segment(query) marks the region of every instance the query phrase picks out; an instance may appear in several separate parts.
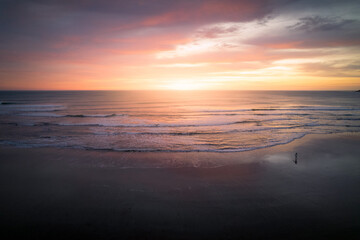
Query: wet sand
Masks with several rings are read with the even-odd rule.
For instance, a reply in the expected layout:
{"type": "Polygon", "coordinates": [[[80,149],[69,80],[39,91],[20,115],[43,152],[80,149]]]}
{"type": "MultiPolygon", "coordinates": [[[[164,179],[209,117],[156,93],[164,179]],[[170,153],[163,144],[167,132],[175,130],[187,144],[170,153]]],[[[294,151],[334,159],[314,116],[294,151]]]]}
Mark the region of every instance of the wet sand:
{"type": "Polygon", "coordinates": [[[288,144],[249,152],[223,154],[189,153],[162,154],[156,153],[117,153],[62,149],[38,149],[0,148],[0,182],[1,186],[0,209],[0,238],[11,239],[18,237],[29,239],[110,239],[360,239],[360,134],[353,134],[309,135],[288,144]],[[298,153],[298,161],[295,165],[295,153],[298,153]]]}

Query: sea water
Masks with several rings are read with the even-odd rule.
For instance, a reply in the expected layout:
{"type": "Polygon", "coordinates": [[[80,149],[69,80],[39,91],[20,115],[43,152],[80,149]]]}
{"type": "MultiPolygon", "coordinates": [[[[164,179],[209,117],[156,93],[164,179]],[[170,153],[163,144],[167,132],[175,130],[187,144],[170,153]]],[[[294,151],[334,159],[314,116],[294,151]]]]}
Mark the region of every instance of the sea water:
{"type": "Polygon", "coordinates": [[[40,147],[71,148],[89,150],[99,150],[127,152],[238,152],[284,144],[309,134],[321,134],[360,131],[360,93],[344,91],[177,91],[0,91],[0,145],[31,148],[40,147]]]}

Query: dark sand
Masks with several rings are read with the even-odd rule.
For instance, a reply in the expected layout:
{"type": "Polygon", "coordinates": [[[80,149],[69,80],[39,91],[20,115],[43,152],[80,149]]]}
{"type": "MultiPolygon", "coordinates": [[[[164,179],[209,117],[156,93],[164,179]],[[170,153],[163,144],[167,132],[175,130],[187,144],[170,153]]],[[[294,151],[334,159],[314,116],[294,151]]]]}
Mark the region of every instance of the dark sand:
{"type": "Polygon", "coordinates": [[[0,209],[0,239],[14,239],[19,236],[25,239],[230,239],[360,239],[360,134],[339,134],[337,135],[312,135],[288,144],[249,152],[225,154],[178,153],[174,154],[144,153],[120,153],[98,152],[64,149],[34,149],[0,148],[0,182],[1,186],[0,209]],[[298,164],[293,163],[295,151],[298,153],[298,164]],[[141,163],[148,168],[135,168],[141,163]],[[166,165],[172,168],[152,168],[166,165]],[[194,161],[197,167],[190,167],[194,161]],[[231,164],[226,166],[216,167],[224,164],[231,164]]]}

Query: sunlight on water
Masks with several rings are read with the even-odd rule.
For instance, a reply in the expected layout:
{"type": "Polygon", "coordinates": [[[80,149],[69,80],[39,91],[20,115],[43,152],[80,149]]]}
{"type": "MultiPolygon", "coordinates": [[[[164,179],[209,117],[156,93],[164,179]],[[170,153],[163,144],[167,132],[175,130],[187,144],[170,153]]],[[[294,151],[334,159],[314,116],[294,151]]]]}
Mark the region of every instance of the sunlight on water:
{"type": "Polygon", "coordinates": [[[211,91],[85,91],[83,92],[0,92],[0,129],[1,127],[0,144],[25,147],[48,147],[90,149],[117,151],[150,152],[239,152],[288,143],[307,134],[316,133],[359,132],[360,128],[360,95],[352,92],[281,92],[211,91]]]}

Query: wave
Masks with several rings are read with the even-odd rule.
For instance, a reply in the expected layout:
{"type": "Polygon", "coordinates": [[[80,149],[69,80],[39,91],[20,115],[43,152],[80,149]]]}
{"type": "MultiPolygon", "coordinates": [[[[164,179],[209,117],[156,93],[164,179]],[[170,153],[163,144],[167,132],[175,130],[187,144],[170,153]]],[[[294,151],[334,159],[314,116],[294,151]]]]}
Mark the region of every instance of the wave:
{"type": "Polygon", "coordinates": [[[39,123],[35,123],[36,126],[46,125],[67,126],[84,126],[95,127],[93,126],[100,127],[141,127],[148,128],[169,127],[191,127],[222,126],[230,125],[243,124],[249,124],[253,123],[257,124],[261,124],[261,122],[268,121],[289,120],[287,119],[270,119],[268,120],[250,120],[238,121],[222,123],[216,123],[210,124],[206,123],[202,124],[160,124],[162,123],[156,124],[114,124],[108,123],[110,124],[98,123],[51,123],[45,122],[39,123]]]}
{"type": "Polygon", "coordinates": [[[249,151],[254,150],[266,148],[289,143],[297,139],[304,137],[307,133],[303,133],[288,140],[280,142],[275,142],[265,145],[258,146],[254,147],[234,148],[208,149],[171,149],[149,148],[106,148],[85,146],[61,144],[55,144],[51,143],[47,144],[41,143],[37,143],[33,144],[24,142],[8,141],[0,141],[0,145],[5,145],[17,147],[28,148],[54,147],[57,148],[68,148],[88,150],[97,151],[122,152],[132,152],[136,153],[149,152],[177,153],[203,152],[224,153],[229,153],[249,151]]]}
{"type": "MultiPolygon", "coordinates": [[[[98,123],[90,124],[83,124],[79,123],[79,124],[53,123],[43,123],[47,125],[69,126],[87,126],[94,127],[92,126],[101,127],[130,127],[128,128],[137,127],[151,128],[166,127],[203,127],[222,126],[235,125],[239,124],[256,123],[260,123],[266,121],[276,121],[274,120],[266,120],[262,121],[239,121],[226,123],[212,124],[188,124],[190,125],[184,124],[132,124],[96,124],[98,123]]],[[[317,126],[334,126],[355,127],[360,127],[359,125],[339,124],[326,124],[310,123],[308,124],[300,125],[285,127],[288,128],[300,127],[317,126]]],[[[289,120],[287,119],[281,119],[284,120],[289,120]]],[[[273,128],[276,129],[280,129],[278,128],[273,128]]]]}
{"type": "MultiPolygon", "coordinates": [[[[18,116],[22,116],[37,117],[48,117],[50,118],[62,116],[57,114],[51,113],[46,113],[49,112],[57,112],[54,110],[52,111],[39,111],[28,113],[15,114],[18,116]]],[[[56,110],[59,111],[61,110],[56,110]]]]}
{"type": "Polygon", "coordinates": [[[336,120],[340,120],[353,121],[359,121],[360,119],[360,118],[346,118],[338,117],[340,118],[336,118],[336,120]]]}
{"type": "Polygon", "coordinates": [[[22,103],[12,102],[4,102],[0,101],[0,105],[18,105],[22,103]]]}
{"type": "Polygon", "coordinates": [[[250,132],[265,131],[278,130],[287,129],[291,129],[303,127],[303,125],[296,125],[298,126],[271,127],[252,129],[235,129],[227,131],[191,131],[181,132],[177,131],[177,132],[173,131],[169,132],[95,132],[92,134],[97,135],[113,136],[116,135],[165,135],[182,136],[203,135],[218,135],[238,133],[250,132]]]}
{"type": "Polygon", "coordinates": [[[61,111],[64,109],[60,109],[54,108],[56,109],[30,109],[32,110],[26,109],[16,109],[16,111],[23,112],[35,112],[33,113],[38,112],[56,112],[61,111]]]}
{"type": "MultiPolygon", "coordinates": [[[[160,135],[181,136],[204,135],[227,134],[252,132],[271,131],[275,130],[298,129],[304,128],[309,129],[314,129],[318,127],[332,127],[355,128],[360,128],[360,125],[342,124],[316,123],[304,123],[306,124],[286,125],[278,126],[260,127],[244,129],[234,129],[226,131],[218,131],[214,130],[206,131],[199,130],[189,131],[149,132],[106,132],[108,131],[100,132],[99,131],[92,133],[95,135],[103,135],[107,136],[122,135],[160,135]]],[[[252,123],[256,123],[259,121],[236,121],[238,122],[233,122],[217,124],[207,124],[189,125],[173,124],[169,125],[155,124],[134,124],[136,125],[128,124],[100,124],[96,123],[92,124],[86,123],[80,123],[76,124],[72,123],[67,124],[65,123],[54,123],[46,122],[32,123],[26,122],[22,123],[14,122],[0,122],[1,125],[22,126],[33,126],[37,127],[46,126],[55,126],[78,127],[88,127],[105,128],[109,127],[114,128],[118,127],[131,128],[145,128],[154,129],[163,127],[164,128],[170,127],[179,128],[188,127],[221,126],[252,123]]],[[[259,124],[256,126],[260,126],[259,124]]]]}
{"type": "Polygon", "coordinates": [[[76,114],[74,115],[70,114],[61,116],[61,117],[65,117],[82,118],[87,118],[85,117],[94,118],[104,118],[120,116],[126,116],[126,114],[118,114],[112,113],[114,114],[88,114],[90,115],[82,114],[76,114]]]}
{"type": "Polygon", "coordinates": [[[23,116],[41,117],[58,118],[106,118],[120,116],[128,116],[125,114],[69,114],[65,115],[46,113],[37,113],[31,112],[29,113],[24,113],[18,114],[16,115],[23,116]]]}
{"type": "Polygon", "coordinates": [[[62,105],[40,104],[42,105],[24,104],[12,103],[10,104],[4,104],[6,105],[1,108],[8,110],[22,112],[47,112],[60,111],[65,109],[66,107],[62,105]]]}
{"type": "Polygon", "coordinates": [[[324,126],[339,127],[360,127],[360,125],[356,125],[344,124],[333,124],[323,123],[325,124],[317,123],[309,123],[302,125],[305,127],[313,127],[324,126]]]}
{"type": "MultiPolygon", "coordinates": [[[[56,117],[61,118],[65,117],[74,118],[104,118],[120,116],[139,117],[182,117],[186,116],[187,117],[192,116],[190,117],[209,116],[230,116],[249,115],[249,114],[227,113],[219,113],[197,114],[115,114],[117,113],[109,114],[75,114],[59,115],[49,114],[49,115],[32,113],[33,112],[46,112],[61,111],[59,110],[51,110],[53,111],[38,109],[40,110],[35,110],[29,113],[25,113],[17,114],[18,115],[25,116],[29,116],[52,117],[56,117]]],[[[307,116],[312,114],[292,113],[276,113],[274,114],[252,114],[250,115],[261,116],[307,116]]]]}
{"type": "MultiPolygon", "coordinates": [[[[258,124],[257,126],[264,122],[284,120],[289,120],[287,119],[270,119],[272,120],[254,121],[238,121],[225,123],[213,124],[110,124],[88,123],[62,123],[40,122],[34,123],[4,122],[0,122],[0,124],[6,125],[27,126],[55,126],[78,127],[95,127],[104,128],[108,127],[141,128],[164,128],[171,127],[175,128],[192,127],[201,127],[224,126],[241,124],[254,123],[258,124]]],[[[234,129],[227,132],[244,132],[261,131],[281,129],[288,129],[306,127],[319,127],[323,126],[336,127],[350,127],[359,128],[360,125],[342,124],[332,124],[310,123],[305,124],[300,124],[281,127],[270,127],[250,129],[234,129]]],[[[187,133],[182,132],[174,133],[175,132],[166,133],[160,132],[156,133],[142,132],[134,132],[130,133],[122,132],[125,134],[148,134],[159,135],[163,134],[184,135],[192,135],[201,134],[200,130],[193,132],[187,133]]],[[[207,134],[216,134],[219,132],[212,132],[210,133],[204,133],[207,134]]]]}
{"type": "Polygon", "coordinates": [[[163,136],[161,135],[170,136],[183,136],[206,135],[222,135],[238,133],[253,132],[270,131],[277,130],[298,129],[303,127],[307,127],[312,126],[310,127],[327,126],[333,126],[350,128],[352,127],[356,128],[360,128],[360,125],[354,125],[356,126],[348,125],[339,125],[321,124],[305,125],[307,124],[303,125],[288,126],[278,127],[267,127],[252,129],[235,129],[227,131],[187,131],[181,132],[181,131],[159,132],[96,132],[92,133],[95,135],[106,136],[130,135],[146,135],[163,136]]]}
{"type": "Polygon", "coordinates": [[[230,131],[191,131],[187,132],[96,132],[92,134],[97,135],[111,136],[122,135],[161,135],[180,136],[184,136],[203,135],[207,135],[224,134],[232,132],[230,131]]]}
{"type": "MultiPolygon", "coordinates": [[[[307,116],[311,119],[318,119],[323,120],[322,116],[319,116],[308,113],[256,113],[248,114],[240,113],[242,114],[236,113],[219,113],[197,114],[137,114],[120,114],[116,113],[108,114],[69,114],[63,115],[50,113],[55,112],[62,111],[62,109],[36,109],[29,111],[25,109],[16,110],[20,111],[27,111],[26,113],[15,113],[15,115],[24,116],[40,117],[59,118],[105,118],[125,116],[132,117],[174,117],[172,118],[181,117],[186,117],[193,116],[191,117],[208,116],[245,116],[243,115],[249,116],[253,115],[254,116],[284,116],[282,117],[289,116],[307,116]],[[47,111],[50,114],[46,114],[47,111]]],[[[359,120],[359,118],[353,118],[355,119],[347,118],[341,118],[348,116],[360,116],[359,114],[329,114],[325,116],[337,116],[336,120],[359,120]]],[[[11,112],[6,112],[5,115],[11,114],[11,112]]]]}
{"type": "Polygon", "coordinates": [[[312,114],[302,113],[267,113],[259,114],[261,113],[256,113],[252,115],[259,116],[308,116],[312,114]]]}
{"type": "Polygon", "coordinates": [[[347,108],[329,107],[318,107],[314,108],[261,108],[243,109],[223,110],[204,110],[201,112],[244,112],[268,111],[360,111],[360,108],[347,108]]]}
{"type": "MultiPolygon", "coordinates": [[[[17,105],[21,108],[37,108],[35,109],[42,108],[62,108],[66,107],[64,105],[56,104],[29,104],[13,103],[8,103],[10,104],[17,105]]],[[[16,106],[11,106],[14,107],[18,107],[16,106]]]]}

